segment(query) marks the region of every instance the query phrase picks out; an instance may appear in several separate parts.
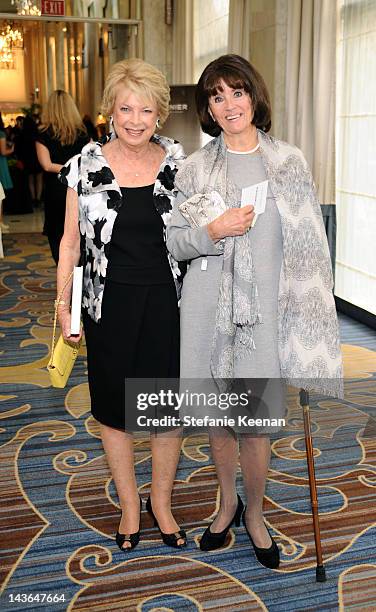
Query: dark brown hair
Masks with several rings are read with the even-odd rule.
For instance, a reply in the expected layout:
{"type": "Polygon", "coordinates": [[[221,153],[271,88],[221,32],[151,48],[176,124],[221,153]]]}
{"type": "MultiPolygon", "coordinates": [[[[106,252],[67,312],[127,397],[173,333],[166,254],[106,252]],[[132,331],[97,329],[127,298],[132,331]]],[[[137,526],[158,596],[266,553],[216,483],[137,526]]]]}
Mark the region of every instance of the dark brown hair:
{"type": "Polygon", "coordinates": [[[209,98],[221,91],[220,83],[222,79],[231,89],[243,89],[250,96],[254,112],[252,123],[258,128],[267,133],[271,127],[271,107],[269,95],[264,80],[257,70],[243,57],[233,54],[229,54],[218,57],[206,67],[201,75],[197,85],[195,94],[197,110],[202,130],[211,136],[218,136],[222,129],[213,119],[209,113],[209,98]]]}

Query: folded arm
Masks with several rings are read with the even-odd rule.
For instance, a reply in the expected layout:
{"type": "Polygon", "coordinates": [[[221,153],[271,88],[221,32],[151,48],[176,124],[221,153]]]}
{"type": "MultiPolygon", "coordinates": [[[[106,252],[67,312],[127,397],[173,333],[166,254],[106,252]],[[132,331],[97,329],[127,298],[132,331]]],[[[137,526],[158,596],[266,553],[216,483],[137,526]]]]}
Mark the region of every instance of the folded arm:
{"type": "Polygon", "coordinates": [[[239,236],[244,234],[250,228],[254,215],[254,208],[251,204],[240,208],[230,208],[207,225],[199,228],[192,228],[179,210],[178,205],[186,200],[185,196],[179,192],[175,205],[173,209],[171,221],[167,228],[167,246],[172,255],[177,261],[190,260],[199,257],[210,255],[218,255],[223,253],[224,247],[223,238],[230,236],[239,236]]]}
{"type": "Polygon", "coordinates": [[[178,206],[187,199],[181,192],[179,192],[174,205],[170,222],[167,226],[166,230],[167,238],[167,247],[170,252],[176,261],[182,261],[189,260],[209,255],[220,255],[224,251],[221,243],[216,244],[209,235],[207,225],[199,228],[192,228],[179,210],[178,206]]]}

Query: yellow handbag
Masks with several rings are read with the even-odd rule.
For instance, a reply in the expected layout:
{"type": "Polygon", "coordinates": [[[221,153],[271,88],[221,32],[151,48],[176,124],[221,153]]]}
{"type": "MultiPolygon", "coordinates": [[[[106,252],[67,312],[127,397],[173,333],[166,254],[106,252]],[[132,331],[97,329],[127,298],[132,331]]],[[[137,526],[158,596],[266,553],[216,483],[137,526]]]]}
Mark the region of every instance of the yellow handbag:
{"type": "Polygon", "coordinates": [[[70,343],[63,338],[61,334],[55,346],[57,314],[58,305],[65,289],[74,274],[72,272],[65,284],[59,296],[55,302],[55,309],[53,331],[51,353],[50,359],[47,368],[50,377],[51,383],[53,387],[64,388],[67,382],[73,367],[79,351],[81,343],[70,343]]]}

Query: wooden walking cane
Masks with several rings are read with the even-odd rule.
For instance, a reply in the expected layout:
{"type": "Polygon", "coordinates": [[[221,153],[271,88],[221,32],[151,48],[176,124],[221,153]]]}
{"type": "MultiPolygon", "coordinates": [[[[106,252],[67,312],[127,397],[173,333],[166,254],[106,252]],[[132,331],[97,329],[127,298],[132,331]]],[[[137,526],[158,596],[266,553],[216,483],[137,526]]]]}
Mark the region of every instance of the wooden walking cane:
{"type": "Polygon", "coordinates": [[[314,461],[312,437],[310,420],[309,399],[309,395],[307,391],[301,389],[299,394],[300,398],[300,404],[303,410],[304,425],[306,452],[309,480],[310,493],[312,512],[317,564],[316,569],[316,582],[326,582],[326,572],[323,564],[321,540],[319,520],[317,488],[316,483],[314,461]]]}

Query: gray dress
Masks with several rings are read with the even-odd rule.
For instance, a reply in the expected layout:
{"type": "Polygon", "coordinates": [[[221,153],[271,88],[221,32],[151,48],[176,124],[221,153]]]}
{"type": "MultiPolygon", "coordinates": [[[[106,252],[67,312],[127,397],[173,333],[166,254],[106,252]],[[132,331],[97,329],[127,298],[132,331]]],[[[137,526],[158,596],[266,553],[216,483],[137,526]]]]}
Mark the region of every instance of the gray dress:
{"type": "MultiPolygon", "coordinates": [[[[184,194],[179,193],[173,210],[171,222],[167,229],[167,246],[176,260],[191,260],[187,273],[184,279],[180,309],[181,325],[181,379],[211,379],[210,365],[211,351],[215,325],[215,319],[221,275],[223,256],[210,238],[205,227],[193,230],[178,209],[178,205],[185,200],[184,194]],[[202,261],[207,258],[206,270],[202,269],[202,261]]],[[[277,330],[278,287],[282,260],[282,237],[280,217],[275,201],[269,186],[265,212],[257,218],[256,225],[248,231],[259,295],[262,323],[255,326],[254,331],[255,350],[244,357],[235,359],[235,378],[271,378],[278,379],[280,375],[280,367],[278,355],[277,330]]],[[[260,154],[239,154],[227,152],[228,176],[241,189],[267,179],[260,154]]],[[[283,416],[285,411],[284,400],[281,395],[278,408],[274,403],[273,416],[283,416]]]]}

